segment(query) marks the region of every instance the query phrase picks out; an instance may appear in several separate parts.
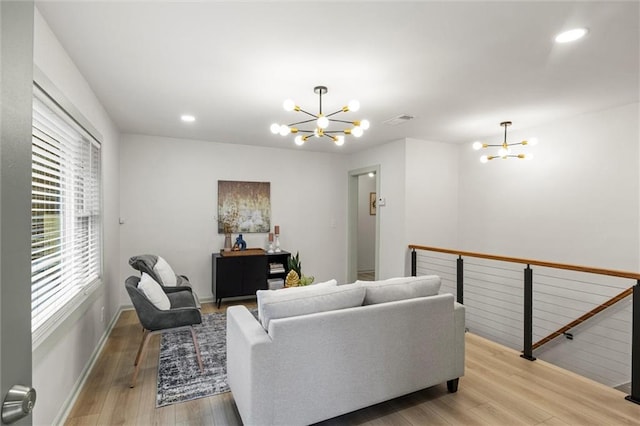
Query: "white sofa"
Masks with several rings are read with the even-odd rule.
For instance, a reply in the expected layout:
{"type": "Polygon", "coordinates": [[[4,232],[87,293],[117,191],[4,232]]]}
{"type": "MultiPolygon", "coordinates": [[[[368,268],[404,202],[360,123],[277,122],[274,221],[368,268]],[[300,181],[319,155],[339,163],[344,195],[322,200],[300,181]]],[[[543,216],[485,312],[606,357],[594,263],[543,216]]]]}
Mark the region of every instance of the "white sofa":
{"type": "MultiPolygon", "coordinates": [[[[227,309],[227,364],[228,382],[243,422],[247,425],[304,425],[327,419],[432,386],[446,382],[451,393],[457,390],[458,380],[464,373],[464,344],[465,310],[463,305],[457,304],[450,293],[416,298],[415,289],[391,290],[403,299],[381,303],[389,293],[373,293],[385,286],[381,283],[369,284],[369,291],[360,283],[311,291],[316,294],[305,297],[304,292],[274,304],[280,311],[262,307],[261,320],[265,324],[265,316],[276,313],[266,324],[267,329],[243,306],[234,306],[227,309]],[[348,293],[351,300],[357,290],[362,294],[359,305],[364,302],[373,304],[329,310],[337,293],[348,293]],[[293,317],[283,313],[282,307],[295,302],[293,317]]],[[[437,280],[439,290],[440,278],[429,277],[437,280]]]]}

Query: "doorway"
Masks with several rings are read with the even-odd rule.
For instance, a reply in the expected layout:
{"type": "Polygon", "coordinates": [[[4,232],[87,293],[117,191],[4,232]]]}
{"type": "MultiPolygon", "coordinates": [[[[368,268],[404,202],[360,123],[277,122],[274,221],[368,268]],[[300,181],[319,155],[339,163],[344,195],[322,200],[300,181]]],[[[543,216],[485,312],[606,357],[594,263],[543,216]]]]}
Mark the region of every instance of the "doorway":
{"type": "Polygon", "coordinates": [[[380,191],[380,165],[375,165],[355,170],[349,171],[348,210],[348,271],[347,282],[353,282],[357,280],[375,280],[379,275],[379,223],[380,211],[377,205],[377,201],[380,191]]]}

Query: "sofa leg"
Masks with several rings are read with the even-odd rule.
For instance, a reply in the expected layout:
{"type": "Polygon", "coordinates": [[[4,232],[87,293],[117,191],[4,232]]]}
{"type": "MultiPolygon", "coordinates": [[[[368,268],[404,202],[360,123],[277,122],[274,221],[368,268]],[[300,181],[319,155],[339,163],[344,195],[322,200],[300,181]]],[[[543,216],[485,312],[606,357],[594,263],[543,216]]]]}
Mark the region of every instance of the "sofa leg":
{"type": "Polygon", "coordinates": [[[458,391],[459,378],[455,378],[457,379],[449,380],[447,382],[447,388],[450,393],[454,393],[458,391]]]}

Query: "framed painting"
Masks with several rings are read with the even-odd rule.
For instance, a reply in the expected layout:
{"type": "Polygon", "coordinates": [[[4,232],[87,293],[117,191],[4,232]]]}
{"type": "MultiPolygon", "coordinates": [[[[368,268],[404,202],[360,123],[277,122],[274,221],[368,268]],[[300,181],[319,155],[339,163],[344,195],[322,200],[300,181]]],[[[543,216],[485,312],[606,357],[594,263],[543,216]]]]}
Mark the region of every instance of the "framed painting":
{"type": "Polygon", "coordinates": [[[223,181],[218,180],[218,233],[267,233],[270,229],[271,210],[270,205],[270,182],[223,181]]]}
{"type": "Polygon", "coordinates": [[[370,192],[369,203],[369,211],[370,215],[376,215],[376,193],[374,192],[370,192]]]}

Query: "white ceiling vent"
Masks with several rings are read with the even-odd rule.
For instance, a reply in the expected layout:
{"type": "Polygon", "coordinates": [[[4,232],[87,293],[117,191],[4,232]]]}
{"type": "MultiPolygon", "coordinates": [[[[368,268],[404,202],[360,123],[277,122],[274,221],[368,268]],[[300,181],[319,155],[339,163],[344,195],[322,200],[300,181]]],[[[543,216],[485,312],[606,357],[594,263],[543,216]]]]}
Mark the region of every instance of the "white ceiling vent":
{"type": "Polygon", "coordinates": [[[384,123],[391,126],[396,126],[407,122],[415,118],[415,116],[404,114],[398,116],[384,121],[383,123],[384,123]]]}

